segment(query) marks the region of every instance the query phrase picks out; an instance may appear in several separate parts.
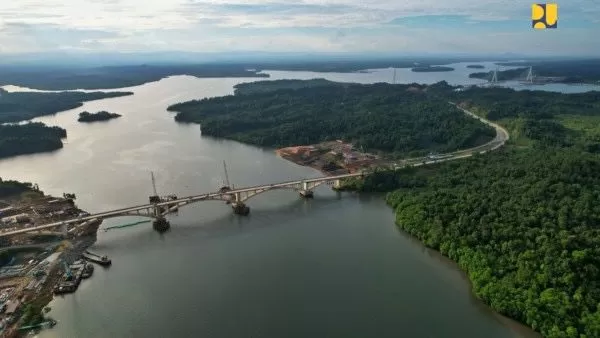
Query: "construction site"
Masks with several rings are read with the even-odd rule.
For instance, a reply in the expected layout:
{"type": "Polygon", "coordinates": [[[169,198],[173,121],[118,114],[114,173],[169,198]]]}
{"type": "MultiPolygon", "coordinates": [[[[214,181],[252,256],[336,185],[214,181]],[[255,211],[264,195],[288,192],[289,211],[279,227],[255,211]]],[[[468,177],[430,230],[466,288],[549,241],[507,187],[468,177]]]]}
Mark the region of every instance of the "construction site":
{"type": "Polygon", "coordinates": [[[342,140],[335,140],[312,145],[287,147],[276,150],[276,153],[281,157],[300,165],[312,167],[328,175],[337,175],[349,173],[354,173],[362,169],[376,166],[381,164],[381,159],[376,155],[357,150],[352,144],[343,142],[342,140]]]}
{"type": "MultiPolygon", "coordinates": [[[[90,276],[93,269],[89,263],[75,262],[81,258],[81,252],[94,241],[93,236],[79,237],[82,233],[74,234],[75,239],[68,240],[61,232],[41,231],[19,235],[2,237],[0,244],[0,337],[17,337],[29,331],[53,326],[55,322],[49,318],[45,318],[42,310],[55,294],[75,291],[68,282],[73,283],[90,276]],[[64,288],[56,290],[60,285],[64,288]]],[[[19,196],[12,196],[0,202],[0,232],[12,231],[86,215],[86,213],[76,207],[74,202],[75,194],[63,194],[62,198],[47,196],[38,191],[31,191],[19,196]]],[[[100,222],[85,229],[85,233],[95,233],[100,222]]]]}

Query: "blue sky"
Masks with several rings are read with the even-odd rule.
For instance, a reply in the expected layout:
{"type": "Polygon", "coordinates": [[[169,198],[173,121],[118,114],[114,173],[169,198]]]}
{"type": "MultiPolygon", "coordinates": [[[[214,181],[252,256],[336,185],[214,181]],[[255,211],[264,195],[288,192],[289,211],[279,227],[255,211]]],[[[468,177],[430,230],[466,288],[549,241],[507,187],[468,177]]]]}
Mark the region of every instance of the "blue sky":
{"type": "Polygon", "coordinates": [[[329,52],[355,52],[502,53],[506,52],[573,55],[600,55],[600,0],[565,0],[559,3],[558,30],[534,31],[530,23],[531,2],[518,0],[206,0],[0,0],[0,54],[55,51],[188,51],[209,52],[242,51],[329,52]]]}

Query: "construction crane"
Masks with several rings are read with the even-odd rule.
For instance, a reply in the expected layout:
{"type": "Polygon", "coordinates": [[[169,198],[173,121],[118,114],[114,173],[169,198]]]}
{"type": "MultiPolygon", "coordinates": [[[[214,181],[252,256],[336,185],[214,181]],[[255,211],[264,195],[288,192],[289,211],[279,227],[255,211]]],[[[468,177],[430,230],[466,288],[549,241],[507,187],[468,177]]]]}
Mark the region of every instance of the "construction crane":
{"type": "Polygon", "coordinates": [[[223,161],[223,165],[224,171],[225,180],[224,185],[220,188],[220,192],[224,192],[232,190],[230,184],[227,170],[226,163],[227,162],[223,161]]]}
{"type": "Polygon", "coordinates": [[[151,170],[151,178],[153,190],[153,196],[150,196],[149,200],[151,204],[152,203],[158,203],[161,201],[159,196],[158,195],[156,187],[155,176],[154,178],[154,174],[151,170]]]}

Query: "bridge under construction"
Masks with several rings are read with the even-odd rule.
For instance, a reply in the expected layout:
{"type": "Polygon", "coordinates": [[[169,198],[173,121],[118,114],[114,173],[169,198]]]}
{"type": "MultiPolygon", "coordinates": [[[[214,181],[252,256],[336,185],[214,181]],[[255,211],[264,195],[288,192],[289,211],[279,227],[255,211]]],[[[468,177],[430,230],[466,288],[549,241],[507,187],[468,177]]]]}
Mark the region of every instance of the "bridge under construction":
{"type": "Polygon", "coordinates": [[[297,191],[303,198],[311,198],[315,188],[323,184],[327,184],[339,189],[341,185],[341,180],[354,177],[363,177],[364,173],[355,173],[276,183],[235,189],[229,186],[227,174],[225,167],[226,182],[218,191],[179,198],[175,195],[161,196],[157,194],[154,175],[151,175],[154,195],[149,197],[149,203],[130,207],[107,211],[66,220],[0,233],[0,237],[10,236],[27,233],[41,233],[50,229],[61,229],[58,233],[65,237],[75,233],[79,230],[95,223],[99,224],[103,219],[126,216],[142,216],[152,218],[154,229],[160,232],[168,230],[170,226],[166,216],[177,211],[181,207],[204,201],[222,201],[231,205],[234,213],[248,216],[250,209],[245,203],[248,199],[268,191],[285,189],[297,191]]]}

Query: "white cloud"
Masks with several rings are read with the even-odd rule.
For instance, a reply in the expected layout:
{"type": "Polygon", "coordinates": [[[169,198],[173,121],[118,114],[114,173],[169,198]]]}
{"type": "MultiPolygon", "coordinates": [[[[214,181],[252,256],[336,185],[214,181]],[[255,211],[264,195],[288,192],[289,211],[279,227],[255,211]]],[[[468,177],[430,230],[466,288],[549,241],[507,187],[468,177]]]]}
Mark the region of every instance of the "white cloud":
{"type": "MultiPolygon", "coordinates": [[[[484,22],[508,20],[529,20],[530,3],[519,0],[279,0],[18,0],[9,1],[0,0],[0,52],[35,51],[53,49],[95,49],[162,50],[170,49],[199,50],[247,49],[284,50],[389,50],[397,46],[418,51],[470,48],[475,51],[488,49],[490,38],[484,32],[449,27],[441,39],[439,30],[424,31],[406,27],[390,27],[387,23],[397,18],[427,15],[468,15],[467,22],[484,22]],[[343,37],[335,37],[337,28],[345,31],[343,37]]],[[[565,13],[564,18],[583,16],[593,21],[600,17],[600,4],[594,0],[569,0],[568,4],[561,4],[560,11],[565,13]]],[[[580,41],[587,50],[600,49],[600,45],[588,33],[571,39],[560,31],[561,40],[552,42],[571,46],[573,41],[580,41]]],[[[536,37],[527,32],[513,37],[520,43],[495,42],[499,49],[504,48],[511,50],[528,46],[536,37]]]]}

